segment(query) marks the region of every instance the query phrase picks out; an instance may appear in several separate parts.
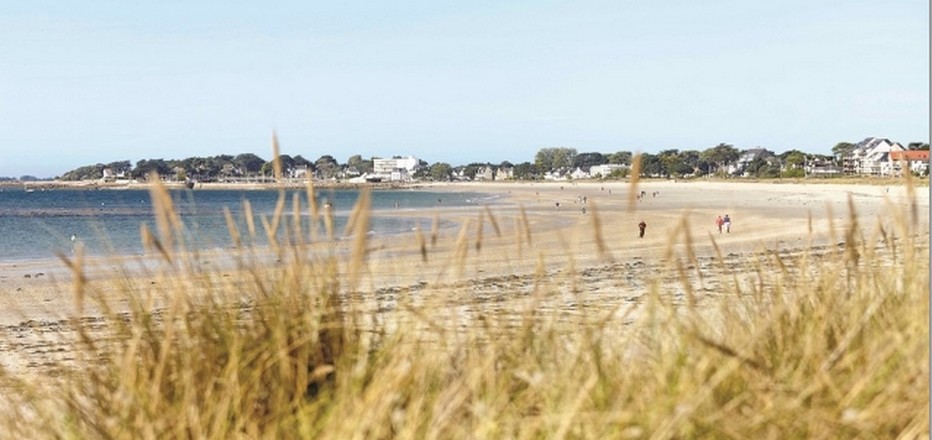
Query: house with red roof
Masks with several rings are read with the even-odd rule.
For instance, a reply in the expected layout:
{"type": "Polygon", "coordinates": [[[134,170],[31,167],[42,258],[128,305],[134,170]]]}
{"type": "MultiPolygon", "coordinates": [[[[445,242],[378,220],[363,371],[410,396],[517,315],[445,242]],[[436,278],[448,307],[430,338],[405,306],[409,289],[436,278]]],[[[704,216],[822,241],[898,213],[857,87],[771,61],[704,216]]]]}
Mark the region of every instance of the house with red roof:
{"type": "Polygon", "coordinates": [[[889,158],[893,164],[893,170],[896,175],[900,175],[905,165],[911,171],[920,175],[928,175],[930,154],[929,150],[907,150],[905,151],[890,151],[889,158]]]}

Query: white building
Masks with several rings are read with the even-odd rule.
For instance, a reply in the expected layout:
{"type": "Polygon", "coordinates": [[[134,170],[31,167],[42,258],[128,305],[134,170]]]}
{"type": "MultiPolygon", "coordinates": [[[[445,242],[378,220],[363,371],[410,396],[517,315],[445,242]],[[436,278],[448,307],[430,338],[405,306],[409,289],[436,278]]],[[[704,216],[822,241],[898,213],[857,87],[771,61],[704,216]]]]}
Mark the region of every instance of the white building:
{"type": "Polygon", "coordinates": [[[480,181],[498,181],[512,179],[514,176],[514,167],[497,167],[489,165],[481,167],[478,169],[473,180],[480,181]]]}
{"type": "Polygon", "coordinates": [[[107,167],[102,170],[102,180],[107,182],[111,182],[116,180],[116,174],[111,167],[107,167]]]}
{"type": "Polygon", "coordinates": [[[590,175],[594,178],[601,177],[607,177],[617,170],[621,170],[629,168],[629,165],[615,164],[603,164],[601,165],[596,165],[591,167],[589,171],[590,175]]]}
{"type": "Polygon", "coordinates": [[[385,180],[398,181],[410,180],[413,175],[420,166],[420,162],[415,156],[407,156],[405,157],[396,157],[385,159],[373,158],[373,175],[377,176],[385,180]]]}
{"type": "Polygon", "coordinates": [[[577,167],[572,171],[570,175],[574,180],[582,180],[591,178],[591,176],[590,172],[584,170],[579,167],[577,167]]]}
{"type": "Polygon", "coordinates": [[[901,152],[906,150],[902,145],[885,138],[869,137],[857,144],[857,147],[843,159],[843,167],[846,173],[858,174],[872,176],[890,176],[894,175],[894,162],[890,157],[891,153],[901,152]]]}
{"type": "Polygon", "coordinates": [[[495,171],[493,167],[489,166],[483,166],[478,169],[475,175],[474,180],[479,181],[487,181],[494,180],[495,176],[495,171]]]}
{"type": "Polygon", "coordinates": [[[905,165],[906,168],[919,175],[928,175],[929,170],[930,150],[915,150],[913,151],[891,152],[890,157],[893,168],[893,172],[895,176],[901,176],[905,165]]]}
{"type": "Polygon", "coordinates": [[[804,168],[807,177],[832,177],[839,176],[843,174],[842,168],[838,166],[831,160],[811,159],[806,161],[804,168]]]}

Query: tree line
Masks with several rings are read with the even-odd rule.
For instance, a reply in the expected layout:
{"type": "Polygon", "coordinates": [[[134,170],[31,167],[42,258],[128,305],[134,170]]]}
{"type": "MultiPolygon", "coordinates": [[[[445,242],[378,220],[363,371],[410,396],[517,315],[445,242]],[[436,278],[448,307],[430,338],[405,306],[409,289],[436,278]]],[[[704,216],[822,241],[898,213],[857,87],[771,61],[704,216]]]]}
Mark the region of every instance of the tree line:
{"type": "MultiPolygon", "coordinates": [[[[763,148],[740,150],[729,144],[722,143],[704,150],[665,149],[657,153],[639,153],[639,175],[646,177],[689,177],[738,175],[758,178],[803,177],[806,162],[815,162],[839,165],[842,158],[856,147],[855,143],[841,142],[832,148],[832,155],[809,154],[795,149],[778,154],[763,148]],[[743,153],[753,152],[749,160],[739,161],[743,153]]],[[[105,178],[105,169],[116,178],[143,180],[153,172],[180,180],[195,180],[201,182],[210,182],[272,176],[273,161],[267,161],[251,152],[237,155],[220,155],[208,157],[192,157],[181,160],[143,159],[134,164],[128,160],[79,167],[60,176],[61,180],[96,180],[105,178]]],[[[635,156],[634,152],[621,150],[613,153],[579,152],[574,148],[550,147],[540,148],[533,160],[515,164],[507,161],[496,164],[479,162],[456,166],[443,162],[428,163],[421,160],[420,167],[413,177],[422,180],[447,181],[455,179],[474,180],[482,169],[510,170],[512,178],[518,180],[539,180],[552,173],[567,175],[577,169],[587,172],[594,166],[607,165],[622,165],[605,178],[622,178],[628,175],[635,156]]],[[[372,173],[372,159],[364,159],[358,154],[350,156],[343,164],[330,155],[324,155],[313,161],[299,155],[293,156],[283,154],[278,157],[285,177],[305,177],[304,173],[319,179],[338,179],[372,173]]],[[[929,150],[929,143],[913,142],[908,144],[909,150],[929,150]]]]}
{"type": "MultiPolygon", "coordinates": [[[[145,180],[153,171],[161,176],[170,176],[177,180],[193,180],[201,182],[210,182],[273,175],[273,161],[268,161],[252,153],[244,153],[235,156],[229,155],[221,155],[206,157],[192,157],[181,160],[143,159],[134,164],[128,160],[82,166],[63,174],[59,179],[67,181],[96,180],[105,178],[105,172],[116,178],[145,180]]],[[[310,173],[319,178],[328,179],[350,174],[359,175],[372,171],[372,160],[363,159],[360,154],[351,156],[344,165],[329,155],[323,155],[314,162],[299,155],[294,156],[283,154],[278,157],[283,173],[287,177],[294,177],[299,171],[310,173]]]]}
{"type": "MultiPolygon", "coordinates": [[[[806,163],[815,163],[839,166],[844,156],[852,151],[858,145],[848,142],[840,142],[832,149],[833,155],[810,154],[794,149],[778,154],[764,148],[740,150],[729,144],[722,143],[704,150],[665,149],[656,154],[639,153],[639,174],[643,177],[699,177],[712,175],[722,177],[733,175],[760,178],[773,178],[782,177],[793,178],[804,177],[806,163]],[[755,153],[747,156],[745,161],[738,161],[747,152],[755,153]]],[[[475,163],[462,167],[453,167],[446,163],[435,163],[422,173],[422,177],[438,180],[450,180],[456,177],[473,180],[477,170],[485,166],[497,169],[508,168],[512,170],[513,178],[519,180],[539,180],[551,173],[566,175],[577,169],[588,173],[592,167],[607,164],[625,166],[602,178],[625,178],[630,173],[635,153],[625,150],[612,153],[588,152],[579,153],[575,148],[553,147],[540,149],[535,156],[534,160],[513,165],[507,161],[499,165],[475,163]]],[[[906,147],[911,150],[929,150],[929,143],[913,142],[906,147]]]]}

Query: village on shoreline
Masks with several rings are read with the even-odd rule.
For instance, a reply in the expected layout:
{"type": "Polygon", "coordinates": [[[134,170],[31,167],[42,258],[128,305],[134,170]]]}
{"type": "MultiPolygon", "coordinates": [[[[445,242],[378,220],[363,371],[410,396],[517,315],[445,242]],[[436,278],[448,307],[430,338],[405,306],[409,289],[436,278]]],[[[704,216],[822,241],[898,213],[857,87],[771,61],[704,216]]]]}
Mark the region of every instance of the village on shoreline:
{"type": "MultiPolygon", "coordinates": [[[[899,185],[903,183],[903,178],[854,176],[830,178],[772,178],[768,179],[746,178],[713,178],[709,177],[689,179],[641,178],[640,182],[670,182],[687,184],[693,182],[713,182],[737,184],[748,183],[768,183],[777,185],[808,184],[863,185],[899,185]]],[[[54,180],[42,180],[27,182],[0,182],[0,193],[7,189],[33,191],[72,190],[149,190],[154,183],[143,181],[119,181],[109,182],[98,180],[66,181],[54,180]]],[[[314,181],[313,186],[318,189],[355,190],[366,188],[377,190],[393,190],[427,188],[441,188],[448,185],[459,186],[486,186],[507,181],[442,182],[422,181],[353,183],[342,181],[314,181]]],[[[197,183],[190,187],[183,182],[164,181],[160,183],[166,188],[172,190],[248,190],[306,189],[308,185],[307,180],[288,180],[278,182],[221,182],[197,183]]],[[[589,183],[609,182],[609,180],[589,179],[590,180],[536,181],[510,180],[506,183],[534,185],[589,183]]],[[[929,186],[928,176],[914,179],[913,184],[921,186],[929,186]]],[[[610,180],[621,183],[628,183],[630,179],[610,180]]]]}
{"type": "Polygon", "coordinates": [[[723,181],[768,181],[781,183],[817,180],[890,183],[891,178],[902,177],[906,174],[925,179],[929,174],[929,143],[912,142],[907,147],[885,138],[870,137],[856,144],[840,143],[832,148],[834,155],[820,155],[791,150],[778,155],[764,148],[741,150],[727,144],[720,144],[704,151],[671,149],[655,154],[624,151],[607,154],[592,152],[579,153],[573,148],[541,148],[532,162],[516,164],[505,161],[500,164],[482,163],[454,166],[441,162],[430,164],[413,156],[363,159],[360,155],[353,155],[343,165],[328,154],[313,162],[299,156],[279,155],[270,162],[250,153],[189,158],[182,160],[140,160],[134,165],[129,160],[83,166],[51,179],[40,179],[29,176],[18,178],[0,178],[0,188],[22,188],[28,191],[72,188],[113,189],[147,188],[153,175],[158,175],[162,183],[169,188],[208,189],[260,189],[307,186],[310,180],[315,186],[331,188],[406,188],[428,184],[498,181],[527,182],[556,181],[624,181],[636,173],[640,179],[723,181]]]}

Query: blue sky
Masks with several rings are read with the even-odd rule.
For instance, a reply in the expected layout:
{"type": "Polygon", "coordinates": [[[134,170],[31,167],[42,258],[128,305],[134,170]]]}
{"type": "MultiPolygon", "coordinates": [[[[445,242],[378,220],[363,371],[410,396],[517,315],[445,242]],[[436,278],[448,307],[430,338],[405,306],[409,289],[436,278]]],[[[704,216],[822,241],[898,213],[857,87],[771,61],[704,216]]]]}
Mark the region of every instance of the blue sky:
{"type": "Polygon", "coordinates": [[[541,147],[572,147],[581,152],[656,151],[669,148],[704,149],[724,141],[741,149],[762,146],[778,152],[793,148],[826,154],[836,142],[881,135],[903,143],[929,140],[929,6],[927,1],[714,1],[609,1],[297,2],[208,2],[0,1],[0,176],[55,176],[82,165],[120,160],[167,159],[251,152],[269,160],[271,132],[277,131],[284,153],[315,159],[326,153],[343,162],[354,153],[367,156],[414,155],[431,162],[530,162],[541,147]]]}

